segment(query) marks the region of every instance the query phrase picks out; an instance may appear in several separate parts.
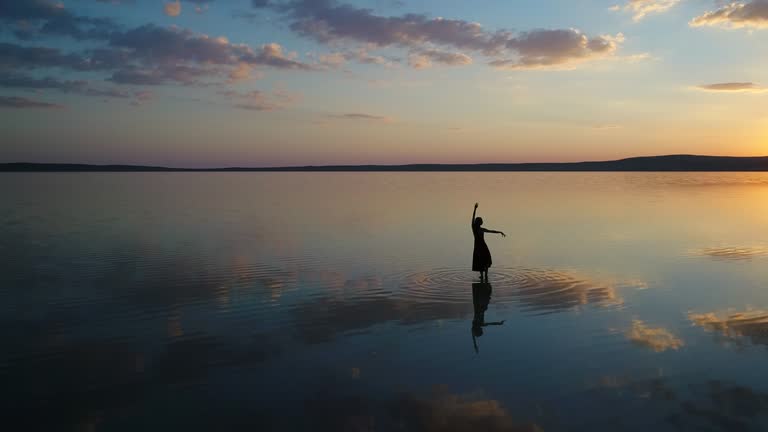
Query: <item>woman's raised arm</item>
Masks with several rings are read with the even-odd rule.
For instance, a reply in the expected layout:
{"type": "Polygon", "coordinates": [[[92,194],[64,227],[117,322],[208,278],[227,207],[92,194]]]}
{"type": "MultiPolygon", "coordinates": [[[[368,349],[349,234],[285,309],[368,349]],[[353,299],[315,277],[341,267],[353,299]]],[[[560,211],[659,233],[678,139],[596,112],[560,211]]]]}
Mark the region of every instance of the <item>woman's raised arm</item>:
{"type": "Polygon", "coordinates": [[[478,207],[478,203],[475,203],[472,218],[471,222],[471,226],[474,230],[474,225],[476,217],[476,212],[478,207]]]}

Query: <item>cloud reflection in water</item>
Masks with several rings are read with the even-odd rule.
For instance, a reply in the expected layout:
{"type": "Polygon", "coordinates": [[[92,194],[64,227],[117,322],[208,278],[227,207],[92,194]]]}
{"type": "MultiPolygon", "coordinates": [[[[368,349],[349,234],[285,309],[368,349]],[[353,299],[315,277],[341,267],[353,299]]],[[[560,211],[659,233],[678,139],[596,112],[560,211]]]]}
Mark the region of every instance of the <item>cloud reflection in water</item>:
{"type": "Polygon", "coordinates": [[[735,344],[738,346],[744,345],[746,337],[753,344],[768,345],[768,312],[761,310],[748,310],[742,312],[736,311],[701,313],[689,313],[688,318],[695,325],[701,327],[707,331],[712,332],[722,338],[722,341],[735,344]]]}

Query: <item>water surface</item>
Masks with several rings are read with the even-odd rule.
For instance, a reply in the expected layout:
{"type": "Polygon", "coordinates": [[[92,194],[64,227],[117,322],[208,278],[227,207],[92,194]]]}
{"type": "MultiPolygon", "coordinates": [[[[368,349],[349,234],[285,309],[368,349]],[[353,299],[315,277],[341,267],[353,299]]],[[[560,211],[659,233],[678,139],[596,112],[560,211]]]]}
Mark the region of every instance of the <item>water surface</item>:
{"type": "Polygon", "coordinates": [[[768,173],[30,173],[0,175],[0,353],[0,401],[8,414],[1,421],[35,430],[327,430],[331,431],[394,430],[547,430],[763,430],[768,422],[768,173]],[[487,227],[506,231],[508,238],[486,235],[495,262],[490,272],[490,297],[470,270],[473,244],[470,222],[474,202],[487,227]],[[502,322],[472,335],[478,311],[486,322],[502,322]]]}

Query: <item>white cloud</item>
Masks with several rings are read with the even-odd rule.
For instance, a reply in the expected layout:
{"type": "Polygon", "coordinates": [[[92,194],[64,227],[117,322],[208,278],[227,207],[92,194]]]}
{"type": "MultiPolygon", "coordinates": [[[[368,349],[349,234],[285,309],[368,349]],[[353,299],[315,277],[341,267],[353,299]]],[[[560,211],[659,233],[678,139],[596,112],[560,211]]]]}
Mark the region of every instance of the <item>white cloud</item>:
{"type": "Polygon", "coordinates": [[[472,61],[468,54],[453,54],[453,59],[441,62],[434,54],[443,50],[458,51],[488,57],[492,66],[509,69],[570,69],[588,61],[612,57],[623,40],[623,35],[588,36],[576,29],[538,29],[525,32],[519,32],[507,29],[488,30],[476,22],[438,17],[432,18],[422,14],[407,14],[396,16],[377,15],[371,10],[332,0],[321,1],[297,0],[288,0],[284,2],[260,1],[253,6],[270,8],[288,19],[290,29],[300,35],[334,46],[350,43],[363,44],[371,49],[392,47],[408,49],[411,53],[409,63],[415,68],[425,68],[439,62],[452,65],[468,64],[472,61]]]}
{"type": "Polygon", "coordinates": [[[556,69],[565,70],[572,69],[576,66],[593,60],[608,58],[614,56],[618,48],[624,41],[624,35],[620,33],[616,35],[603,35],[590,38],[574,28],[567,30],[537,30],[525,33],[509,41],[508,46],[517,51],[518,55],[513,58],[496,60],[489,62],[493,66],[504,69],[520,70],[527,69],[556,69]]]}
{"type": "MultiPolygon", "coordinates": [[[[248,80],[254,77],[252,71],[252,67],[249,63],[241,62],[230,70],[227,83],[234,83],[248,80]]],[[[261,75],[258,73],[255,77],[260,79],[261,75]]]]}
{"type": "Polygon", "coordinates": [[[471,57],[462,53],[455,53],[437,50],[422,50],[413,52],[409,56],[409,65],[416,69],[424,69],[432,67],[433,63],[436,63],[449,66],[455,66],[468,65],[474,63],[471,57]]]}
{"type": "Polygon", "coordinates": [[[630,13],[632,13],[634,21],[639,21],[646,17],[647,15],[655,13],[662,13],[668,11],[680,2],[680,0],[629,0],[624,6],[616,5],[609,8],[614,11],[624,11],[630,13]]]}
{"type": "Polygon", "coordinates": [[[716,10],[707,12],[691,20],[689,24],[693,27],[710,26],[719,26],[729,28],[768,28],[768,0],[753,0],[746,2],[735,2],[727,4],[716,10]]]}
{"type": "Polygon", "coordinates": [[[287,108],[297,102],[301,97],[297,94],[285,91],[286,90],[277,89],[270,92],[255,90],[247,92],[227,91],[219,92],[223,95],[231,99],[234,107],[248,110],[257,111],[273,111],[287,108]]]}
{"type": "Polygon", "coordinates": [[[721,83],[703,84],[695,87],[694,89],[712,92],[741,92],[760,93],[768,91],[767,89],[751,82],[725,82],[721,83]]]}

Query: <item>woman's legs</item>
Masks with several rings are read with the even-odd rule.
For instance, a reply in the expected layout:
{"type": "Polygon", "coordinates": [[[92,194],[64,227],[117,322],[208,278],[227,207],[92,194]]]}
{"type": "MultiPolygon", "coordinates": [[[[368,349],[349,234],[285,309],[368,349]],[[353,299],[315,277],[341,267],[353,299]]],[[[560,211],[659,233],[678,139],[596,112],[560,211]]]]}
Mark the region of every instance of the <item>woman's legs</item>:
{"type": "Polygon", "coordinates": [[[483,279],[486,283],[488,280],[488,270],[487,268],[483,271],[481,271],[481,281],[483,281],[483,279]]]}

